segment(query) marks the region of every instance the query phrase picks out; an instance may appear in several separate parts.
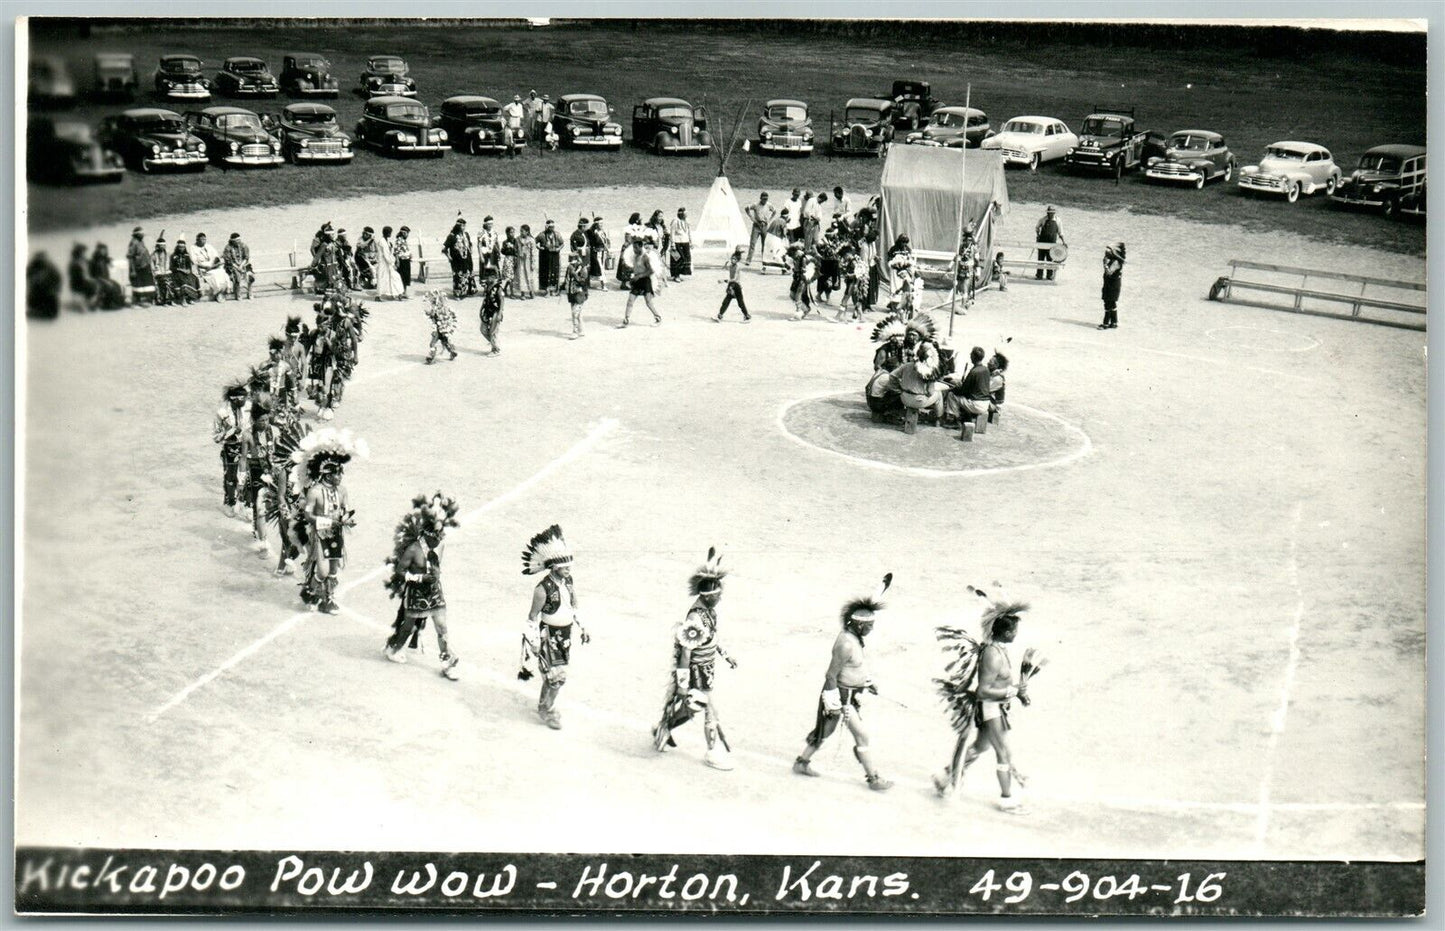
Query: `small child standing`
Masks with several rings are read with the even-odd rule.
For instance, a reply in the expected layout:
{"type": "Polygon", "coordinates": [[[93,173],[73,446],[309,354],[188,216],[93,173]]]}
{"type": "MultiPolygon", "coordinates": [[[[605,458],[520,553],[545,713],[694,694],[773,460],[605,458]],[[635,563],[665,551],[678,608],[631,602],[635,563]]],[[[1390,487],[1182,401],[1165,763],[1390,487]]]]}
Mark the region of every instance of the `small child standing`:
{"type": "Polygon", "coordinates": [[[427,307],[425,313],[432,323],[433,329],[429,352],[425,360],[426,364],[433,364],[439,347],[444,347],[449,352],[451,360],[455,360],[458,355],[451,342],[450,338],[457,328],[457,318],[449,305],[447,295],[439,290],[432,290],[426,294],[427,307]]]}
{"type": "Polygon", "coordinates": [[[751,316],[746,306],[742,286],[740,280],[740,272],[745,252],[745,247],[738,245],[727,266],[726,292],[718,314],[715,318],[716,322],[721,322],[724,315],[735,299],[742,314],[744,323],[750,322],[751,316]]]}

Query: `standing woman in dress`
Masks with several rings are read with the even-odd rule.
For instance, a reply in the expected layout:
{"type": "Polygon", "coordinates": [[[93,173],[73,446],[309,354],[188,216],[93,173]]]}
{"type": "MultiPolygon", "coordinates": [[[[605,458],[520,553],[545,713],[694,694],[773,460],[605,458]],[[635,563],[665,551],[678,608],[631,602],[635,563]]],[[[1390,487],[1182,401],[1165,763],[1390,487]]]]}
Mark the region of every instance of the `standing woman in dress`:
{"type": "Polygon", "coordinates": [[[535,256],[537,242],[533,235],[529,224],[522,224],[517,241],[517,252],[516,287],[520,298],[531,299],[535,297],[533,282],[535,274],[535,256]]]}
{"type": "Polygon", "coordinates": [[[397,232],[396,237],[392,245],[396,268],[400,278],[402,299],[407,297],[407,291],[411,283],[412,261],[412,253],[409,238],[410,231],[409,227],[403,225],[397,232]]]}
{"type": "Polygon", "coordinates": [[[1104,305],[1104,318],[1098,329],[1110,329],[1117,328],[1118,322],[1116,307],[1122,290],[1122,273],[1125,262],[1126,249],[1124,242],[1118,242],[1106,248],[1103,264],[1102,298],[1104,305]]]}
{"type": "Polygon", "coordinates": [[[376,281],[377,296],[379,300],[401,300],[404,296],[404,288],[400,274],[397,269],[397,262],[392,239],[392,228],[384,225],[380,239],[376,240],[376,264],[374,270],[376,281]]]}

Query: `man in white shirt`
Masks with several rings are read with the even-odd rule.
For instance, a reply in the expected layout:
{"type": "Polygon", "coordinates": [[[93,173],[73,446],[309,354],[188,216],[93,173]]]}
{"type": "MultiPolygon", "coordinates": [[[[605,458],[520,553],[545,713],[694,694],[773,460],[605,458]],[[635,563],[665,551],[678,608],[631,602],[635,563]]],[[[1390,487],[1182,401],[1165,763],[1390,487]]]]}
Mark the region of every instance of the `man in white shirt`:
{"type": "Polygon", "coordinates": [[[833,190],[833,218],[850,221],[853,213],[852,201],[847,196],[841,186],[836,186],[833,190]]]}
{"type": "Polygon", "coordinates": [[[501,109],[508,127],[510,139],[515,140],[522,137],[524,110],[520,95],[514,95],[513,101],[507,104],[501,109]]]}
{"type": "Polygon", "coordinates": [[[674,282],[681,282],[683,276],[692,275],[690,226],[684,207],[679,207],[676,218],[669,224],[669,234],[671,242],[670,280],[674,282]]]}
{"type": "Polygon", "coordinates": [[[788,216],[786,227],[788,242],[796,242],[801,240],[803,204],[800,189],[794,188],[791,194],[791,198],[786,207],[785,211],[788,216]]]}

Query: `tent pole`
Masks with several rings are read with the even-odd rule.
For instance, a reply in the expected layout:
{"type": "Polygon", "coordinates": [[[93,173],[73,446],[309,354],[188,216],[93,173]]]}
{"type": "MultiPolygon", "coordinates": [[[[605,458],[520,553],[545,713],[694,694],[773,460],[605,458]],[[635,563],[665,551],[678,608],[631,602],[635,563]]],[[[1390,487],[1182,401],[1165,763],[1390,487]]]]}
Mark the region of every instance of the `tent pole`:
{"type": "Polygon", "coordinates": [[[971,104],[971,81],[966,89],[964,145],[961,152],[962,155],[958,218],[955,243],[954,279],[950,301],[949,336],[953,336],[955,310],[957,298],[960,251],[963,230],[965,207],[964,200],[966,196],[966,175],[968,114],[971,104]]]}

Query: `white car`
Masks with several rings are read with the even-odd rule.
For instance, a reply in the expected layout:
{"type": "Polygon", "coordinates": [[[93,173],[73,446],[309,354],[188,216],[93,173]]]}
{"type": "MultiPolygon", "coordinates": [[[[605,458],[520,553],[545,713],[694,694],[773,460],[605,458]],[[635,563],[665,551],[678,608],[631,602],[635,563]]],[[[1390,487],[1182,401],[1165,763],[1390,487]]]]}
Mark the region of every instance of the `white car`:
{"type": "Polygon", "coordinates": [[[1333,160],[1331,153],[1323,147],[1312,143],[1289,141],[1281,141],[1268,146],[1264,157],[1258,165],[1245,165],[1240,174],[1239,187],[1246,192],[1255,192],[1282,196],[1290,203],[1296,202],[1300,194],[1313,194],[1321,190],[1328,194],[1333,194],[1340,181],[1342,173],[1333,160]]]}
{"type": "Polygon", "coordinates": [[[1001,150],[1006,164],[1025,165],[1035,171],[1042,163],[1063,158],[1069,150],[1078,145],[1078,137],[1061,120],[1039,116],[1020,116],[1008,120],[997,134],[984,140],[980,148],[1001,150]]]}

